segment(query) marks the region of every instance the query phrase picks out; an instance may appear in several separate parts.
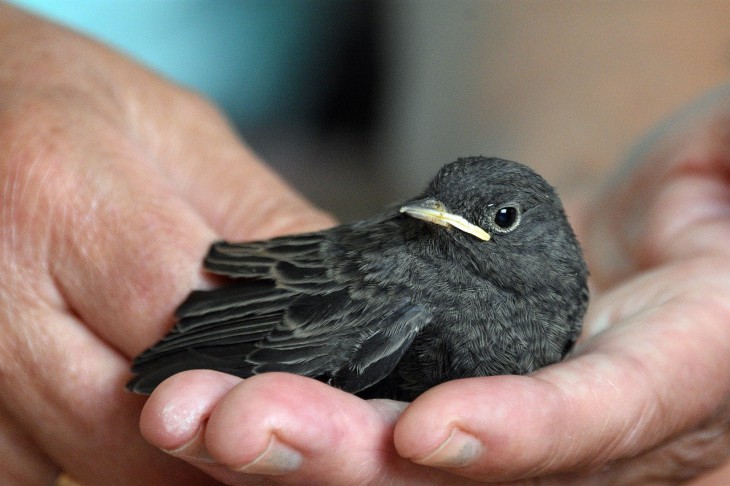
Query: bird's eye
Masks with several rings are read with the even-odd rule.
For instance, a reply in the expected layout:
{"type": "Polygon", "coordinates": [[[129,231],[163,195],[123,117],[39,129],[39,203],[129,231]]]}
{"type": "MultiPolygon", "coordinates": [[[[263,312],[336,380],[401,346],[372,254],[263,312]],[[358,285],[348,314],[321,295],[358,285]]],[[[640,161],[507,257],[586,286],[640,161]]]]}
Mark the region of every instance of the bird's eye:
{"type": "Polygon", "coordinates": [[[508,205],[498,209],[494,214],[493,220],[497,230],[507,232],[512,230],[519,224],[520,218],[520,212],[518,208],[512,205],[508,205]]]}

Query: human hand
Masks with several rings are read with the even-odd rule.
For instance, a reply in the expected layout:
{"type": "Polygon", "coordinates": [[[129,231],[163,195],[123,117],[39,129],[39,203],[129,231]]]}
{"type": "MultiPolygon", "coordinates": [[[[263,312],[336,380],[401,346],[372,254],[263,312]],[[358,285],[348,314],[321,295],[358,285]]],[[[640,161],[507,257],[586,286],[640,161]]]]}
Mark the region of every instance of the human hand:
{"type": "Polygon", "coordinates": [[[209,104],[98,45],[0,3],[0,300],[0,445],[0,484],[50,484],[60,469],[83,484],[203,484],[211,479],[149,445],[138,432],[138,420],[144,399],[124,391],[131,358],[166,333],[174,309],[191,288],[207,285],[199,266],[210,242],[218,238],[250,239],[330,225],[332,220],[311,208],[245,149],[222,118],[209,104]]]}
{"type": "Polygon", "coordinates": [[[730,290],[730,261],[725,244],[730,223],[726,173],[730,163],[730,102],[715,92],[715,103],[705,102],[662,128],[633,160],[631,168],[605,190],[579,221],[578,230],[586,244],[598,291],[586,319],[586,336],[569,359],[525,377],[503,376],[453,381],[431,389],[410,405],[387,401],[364,401],[309,379],[281,374],[262,375],[245,381],[208,371],[192,371],[173,377],[155,391],[144,409],[141,426],[148,440],[230,484],[266,482],[295,484],[314,480],[326,484],[411,483],[453,483],[467,478],[492,482],[539,478],[538,483],[604,484],[673,483],[696,476],[727,461],[730,377],[725,361],[730,349],[730,307],[726,303],[730,290]]]}

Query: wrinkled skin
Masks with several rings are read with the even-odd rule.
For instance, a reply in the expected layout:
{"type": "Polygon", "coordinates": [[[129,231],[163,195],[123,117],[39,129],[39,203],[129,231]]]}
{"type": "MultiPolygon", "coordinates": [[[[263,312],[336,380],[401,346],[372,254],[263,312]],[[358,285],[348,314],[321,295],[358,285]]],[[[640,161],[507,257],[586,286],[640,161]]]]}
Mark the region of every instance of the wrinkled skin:
{"type": "Polygon", "coordinates": [[[730,168],[730,94],[721,93],[653,136],[622,174],[596,200],[576,208],[572,215],[588,255],[597,290],[586,321],[587,334],[569,360],[525,377],[506,376],[452,381],[430,390],[411,404],[361,399],[306,378],[274,373],[243,380],[208,371],[183,372],[162,384],[148,400],[123,391],[131,357],[161,337],[170,326],[173,309],[191,289],[210,285],[199,265],[210,242],[219,238],[244,240],[324,227],[333,221],[311,207],[254,158],[210,105],[88,41],[0,5],[0,275],[0,330],[0,481],[4,484],[48,484],[60,469],[87,484],[276,484],[453,483],[464,478],[496,482],[540,477],[533,484],[566,481],[591,484],[672,483],[717,467],[727,460],[730,376],[725,357],[730,353],[730,284],[728,172],[730,168]]]}

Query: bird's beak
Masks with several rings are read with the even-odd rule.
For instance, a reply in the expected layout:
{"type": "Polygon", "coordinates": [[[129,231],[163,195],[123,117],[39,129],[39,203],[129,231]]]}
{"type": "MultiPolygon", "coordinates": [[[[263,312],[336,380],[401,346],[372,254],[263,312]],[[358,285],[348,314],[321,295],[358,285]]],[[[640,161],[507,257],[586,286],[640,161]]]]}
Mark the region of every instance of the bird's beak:
{"type": "Polygon", "coordinates": [[[400,212],[409,216],[446,227],[453,227],[472,235],[481,240],[486,241],[491,239],[490,234],[480,227],[469,222],[461,216],[448,212],[446,206],[439,201],[433,198],[428,198],[420,200],[413,201],[406,204],[400,208],[400,212]]]}

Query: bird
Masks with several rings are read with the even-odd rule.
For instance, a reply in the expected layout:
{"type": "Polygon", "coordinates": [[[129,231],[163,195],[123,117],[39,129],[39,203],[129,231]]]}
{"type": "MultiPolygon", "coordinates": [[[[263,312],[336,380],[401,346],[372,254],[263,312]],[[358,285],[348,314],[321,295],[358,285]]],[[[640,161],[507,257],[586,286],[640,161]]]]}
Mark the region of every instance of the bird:
{"type": "Polygon", "coordinates": [[[210,290],[193,290],[176,311],[176,322],[170,333],[134,359],[128,390],[148,395],[167,377],[188,369],[212,369],[246,378],[266,372],[287,372],[310,377],[361,397],[411,401],[430,388],[446,381],[468,377],[529,373],[564,359],[578,338],[589,299],[588,270],[581,249],[555,188],[528,166],[501,158],[477,156],[461,158],[444,166],[418,197],[389,207],[370,218],[319,231],[241,243],[213,242],[203,264],[207,271],[226,278],[226,284],[210,290]]]}

